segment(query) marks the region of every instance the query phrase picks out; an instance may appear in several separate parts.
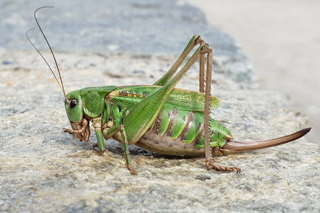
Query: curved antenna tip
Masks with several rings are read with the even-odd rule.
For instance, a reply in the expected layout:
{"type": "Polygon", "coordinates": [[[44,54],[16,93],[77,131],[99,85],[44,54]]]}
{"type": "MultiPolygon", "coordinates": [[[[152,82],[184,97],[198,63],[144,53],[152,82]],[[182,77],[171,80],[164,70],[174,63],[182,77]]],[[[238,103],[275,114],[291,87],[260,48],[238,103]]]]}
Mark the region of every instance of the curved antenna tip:
{"type": "Polygon", "coordinates": [[[43,36],[49,48],[53,58],[59,75],[60,80],[60,84],[56,76],[51,68],[48,63],[37,49],[32,43],[29,39],[28,39],[30,42],[39,53],[45,61],[47,64],[52,73],[61,89],[64,95],[64,96],[66,100],[66,95],[63,83],[62,78],[59,67],[52,49],[44,33],[41,28],[36,16],[37,11],[44,8],[54,8],[54,6],[44,6],[35,10],[34,15],[35,20],[39,28],[39,29],[43,36]]]}

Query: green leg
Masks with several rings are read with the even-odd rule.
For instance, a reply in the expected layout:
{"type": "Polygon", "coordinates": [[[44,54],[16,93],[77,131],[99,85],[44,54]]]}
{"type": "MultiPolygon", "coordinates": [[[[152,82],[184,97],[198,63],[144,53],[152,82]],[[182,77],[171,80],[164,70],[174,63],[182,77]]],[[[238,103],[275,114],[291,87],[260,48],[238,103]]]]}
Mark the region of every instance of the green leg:
{"type": "Polygon", "coordinates": [[[136,143],[141,137],[150,127],[154,122],[167,98],[170,94],[176,85],[195,62],[199,59],[200,55],[200,50],[205,44],[200,42],[200,46],[191,57],[180,71],[169,81],[160,89],[151,95],[147,97],[134,107],[126,117],[123,122],[124,127],[125,126],[129,145],[130,144],[136,143]]]}
{"type": "Polygon", "coordinates": [[[97,144],[99,148],[100,151],[103,152],[105,151],[105,146],[103,136],[101,130],[101,119],[99,116],[98,118],[94,118],[92,121],[92,126],[94,127],[97,139],[97,144]]]}
{"type": "Polygon", "coordinates": [[[99,129],[95,129],[95,131],[97,139],[97,143],[100,151],[103,152],[105,151],[105,146],[103,136],[101,132],[101,128],[99,129]]]}
{"type": "MultiPolygon", "coordinates": [[[[101,128],[103,129],[102,133],[105,139],[107,139],[111,138],[114,134],[118,132],[121,124],[121,118],[122,120],[120,113],[118,113],[118,107],[116,106],[112,106],[111,109],[113,120],[113,122],[112,127],[108,128],[101,128]]],[[[107,120],[103,121],[106,122],[107,122],[107,120]]]]}
{"type": "Polygon", "coordinates": [[[170,80],[177,70],[182,63],[193,48],[200,43],[204,42],[203,41],[203,40],[199,35],[195,34],[190,40],[189,42],[179,57],[169,70],[155,83],[153,84],[155,85],[162,86],[170,80]]]}
{"type": "Polygon", "coordinates": [[[135,175],[138,173],[131,167],[130,162],[130,160],[128,147],[128,143],[126,134],[125,129],[123,125],[121,125],[120,128],[121,133],[123,140],[123,144],[124,152],[126,163],[127,168],[130,170],[131,174],[135,175]]]}

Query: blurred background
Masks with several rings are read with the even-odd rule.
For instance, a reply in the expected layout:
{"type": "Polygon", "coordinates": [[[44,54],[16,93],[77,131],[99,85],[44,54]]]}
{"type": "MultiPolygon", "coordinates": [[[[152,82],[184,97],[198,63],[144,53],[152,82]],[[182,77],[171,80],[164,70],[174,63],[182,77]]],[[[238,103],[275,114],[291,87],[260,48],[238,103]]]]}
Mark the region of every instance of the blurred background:
{"type": "Polygon", "coordinates": [[[286,94],[293,106],[299,110],[309,118],[309,125],[313,128],[307,136],[310,142],[319,143],[320,113],[319,83],[320,77],[320,27],[319,23],[320,17],[320,1],[314,0],[279,0],[275,1],[265,0],[230,0],[226,1],[218,0],[186,0],[191,4],[201,9],[205,14],[208,24],[216,27],[232,36],[237,44],[247,56],[253,65],[253,71],[257,75],[260,88],[264,89],[280,91],[286,94]]]}

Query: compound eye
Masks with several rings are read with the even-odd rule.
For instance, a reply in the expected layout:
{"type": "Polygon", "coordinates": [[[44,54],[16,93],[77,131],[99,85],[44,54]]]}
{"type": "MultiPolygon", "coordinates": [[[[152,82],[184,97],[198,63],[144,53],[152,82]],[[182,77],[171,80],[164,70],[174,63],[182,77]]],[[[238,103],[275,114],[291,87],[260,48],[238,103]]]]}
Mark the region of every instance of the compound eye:
{"type": "Polygon", "coordinates": [[[70,109],[74,108],[77,104],[78,103],[76,99],[72,99],[70,103],[70,109]]]}

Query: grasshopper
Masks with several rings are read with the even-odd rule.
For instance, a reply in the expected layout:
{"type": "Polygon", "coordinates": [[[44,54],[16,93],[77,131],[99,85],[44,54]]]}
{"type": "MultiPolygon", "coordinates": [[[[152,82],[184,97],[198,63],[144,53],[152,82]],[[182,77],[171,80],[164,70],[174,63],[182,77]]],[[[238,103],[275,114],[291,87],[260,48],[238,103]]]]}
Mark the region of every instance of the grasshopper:
{"type": "Polygon", "coordinates": [[[30,42],[47,64],[61,89],[65,99],[65,109],[72,128],[64,130],[80,140],[88,142],[90,134],[89,125],[91,121],[96,135],[98,148],[101,152],[105,151],[104,139],[113,138],[123,145],[126,166],[133,175],[137,174],[130,161],[128,145],[133,144],[147,150],[166,155],[177,155],[192,156],[205,155],[205,165],[208,170],[213,169],[226,172],[241,171],[239,167],[225,167],[214,164],[212,156],[217,156],[266,148],[286,143],[297,139],[308,133],[311,128],[307,128],[286,136],[264,141],[250,141],[246,142],[234,141],[230,131],[224,126],[209,116],[210,111],[220,107],[220,100],[210,95],[213,58],[211,49],[198,34],[193,36],[177,60],[167,72],[156,82],[152,85],[134,86],[114,86],[92,87],[85,88],[66,94],[58,65],[50,45],[44,34],[36,17],[36,12],[43,8],[53,8],[49,6],[37,8],[34,14],[35,20],[52,54],[59,76],[60,82],[48,63],[28,37],[28,31],[26,35],[30,42]],[[199,59],[199,92],[179,89],[175,88],[176,85],[190,68],[199,59]],[[180,66],[194,48],[195,51],[182,68],[177,72],[180,66]]]}

